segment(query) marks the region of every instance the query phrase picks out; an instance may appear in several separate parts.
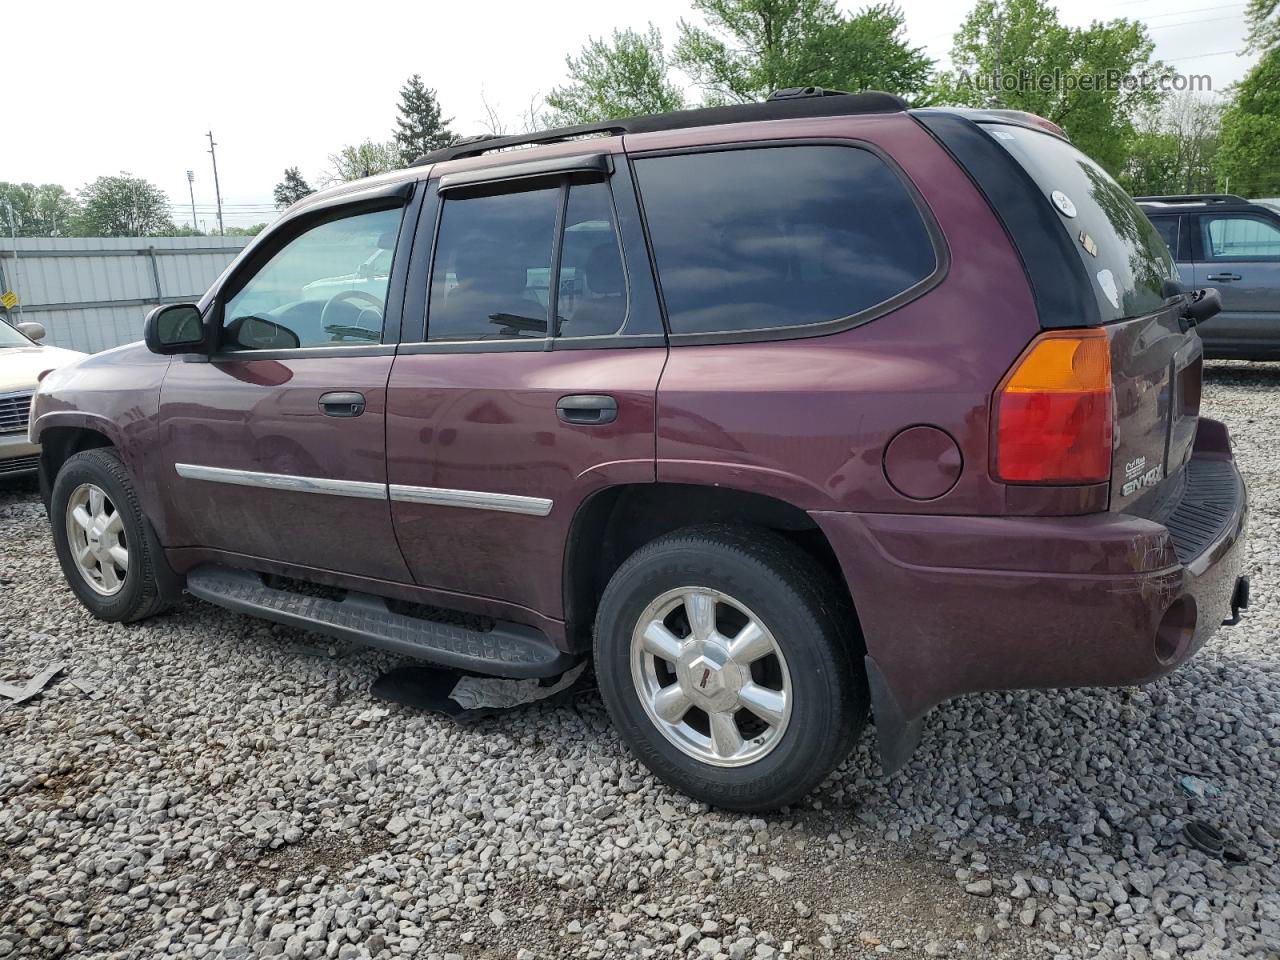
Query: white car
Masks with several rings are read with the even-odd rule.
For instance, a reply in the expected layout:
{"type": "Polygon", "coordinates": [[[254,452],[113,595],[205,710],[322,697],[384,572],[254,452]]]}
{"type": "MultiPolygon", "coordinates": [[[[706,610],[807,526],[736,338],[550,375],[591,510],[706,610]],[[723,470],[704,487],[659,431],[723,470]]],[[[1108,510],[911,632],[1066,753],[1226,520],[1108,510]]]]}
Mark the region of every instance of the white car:
{"type": "Polygon", "coordinates": [[[80,352],[43,345],[37,342],[45,336],[44,326],[37,322],[24,322],[12,326],[0,318],[0,478],[37,471],[40,446],[29,442],[27,433],[30,404],[39,379],[44,373],[85,356],[80,352]]]}

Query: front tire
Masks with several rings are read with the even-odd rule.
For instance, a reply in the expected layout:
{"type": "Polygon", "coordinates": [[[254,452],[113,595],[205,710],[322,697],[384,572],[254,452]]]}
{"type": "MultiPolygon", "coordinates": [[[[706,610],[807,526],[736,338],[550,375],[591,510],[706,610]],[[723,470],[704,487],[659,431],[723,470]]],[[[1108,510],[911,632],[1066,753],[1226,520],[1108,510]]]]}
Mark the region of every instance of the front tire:
{"type": "Polygon", "coordinates": [[[132,622],[157,614],[167,606],[162,581],[166,569],[157,539],[140,508],[126,469],[113,449],[99,448],[76,453],[61,466],[52,488],[49,508],[56,553],[68,584],[82,604],[98,619],[116,622],[132,622]]]}
{"type": "Polygon", "coordinates": [[[770,531],[707,525],[666,535],[636,552],[611,578],[600,603],[595,632],[596,672],[603,699],[624,741],[653,774],[690,796],[727,809],[749,811],[774,809],[802,798],[847,757],[867,718],[868,699],[852,612],[825,571],[803,551],[770,531]]]}

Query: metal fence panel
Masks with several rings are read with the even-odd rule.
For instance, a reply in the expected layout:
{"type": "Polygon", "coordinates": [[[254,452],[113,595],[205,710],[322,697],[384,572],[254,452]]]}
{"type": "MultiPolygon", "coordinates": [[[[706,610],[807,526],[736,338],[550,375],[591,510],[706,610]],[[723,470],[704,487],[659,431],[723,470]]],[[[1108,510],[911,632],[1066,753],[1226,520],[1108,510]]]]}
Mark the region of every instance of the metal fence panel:
{"type": "MultiPolygon", "coordinates": [[[[22,303],[21,318],[41,322],[48,332],[45,343],[88,352],[96,352],[139,339],[145,312],[158,303],[197,300],[252,237],[154,237],[150,238],[18,238],[16,264],[12,239],[0,239],[0,291],[13,288],[22,303]]],[[[12,322],[20,318],[17,309],[8,316],[12,322]]]]}

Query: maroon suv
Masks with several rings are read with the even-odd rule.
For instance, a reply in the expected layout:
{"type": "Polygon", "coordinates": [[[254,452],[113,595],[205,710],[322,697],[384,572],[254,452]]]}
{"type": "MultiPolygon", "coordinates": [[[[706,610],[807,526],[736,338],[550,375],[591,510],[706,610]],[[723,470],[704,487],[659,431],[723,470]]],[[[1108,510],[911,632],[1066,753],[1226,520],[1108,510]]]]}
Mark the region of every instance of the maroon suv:
{"type": "Polygon", "coordinates": [[[988,689],[1143,683],[1171,671],[1248,600],[1241,567],[1247,498],[1224,425],[1198,416],[1203,348],[1192,326],[1214,310],[1214,295],[1184,293],[1165,242],[1120,187],[1048,122],[1023,113],[916,109],[887,94],[786,91],[765,103],[681,112],[515,137],[470,140],[429,155],[411,167],[303,199],[251,244],[198,304],[165,304],[147,318],[146,342],[99,354],[47,376],[32,413],[58,555],[71,588],[98,618],[129,622],[158,612],[182,591],[234,610],[466,670],[508,677],[553,677],[590,653],[605,701],[625,741],[656,774],[689,794],[732,809],[767,808],[797,800],[843,761],[872,711],[886,768],[906,761],[928,709],[953,695],[988,689]]]}

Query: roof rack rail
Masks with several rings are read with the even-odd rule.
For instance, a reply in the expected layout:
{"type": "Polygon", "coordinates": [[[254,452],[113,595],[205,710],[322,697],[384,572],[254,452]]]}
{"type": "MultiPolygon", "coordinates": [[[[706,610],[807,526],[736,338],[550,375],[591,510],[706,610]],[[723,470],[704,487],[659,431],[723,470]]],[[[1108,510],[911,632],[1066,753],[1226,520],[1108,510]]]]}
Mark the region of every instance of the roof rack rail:
{"type": "Polygon", "coordinates": [[[1245,197],[1232,194],[1188,194],[1186,195],[1138,196],[1133,199],[1138,202],[1178,204],[1197,203],[1238,203],[1242,204],[1249,202],[1245,197]]]}
{"type": "Polygon", "coordinates": [[[910,107],[897,95],[874,91],[846,93],[814,87],[796,87],[777,91],[764,102],[676,111],[662,114],[633,117],[510,136],[474,136],[463,139],[450,146],[429,152],[414,162],[413,166],[442,162],[517,147],[541,145],[596,136],[632,134],[743,122],[811,117],[903,112],[910,107]]]}

